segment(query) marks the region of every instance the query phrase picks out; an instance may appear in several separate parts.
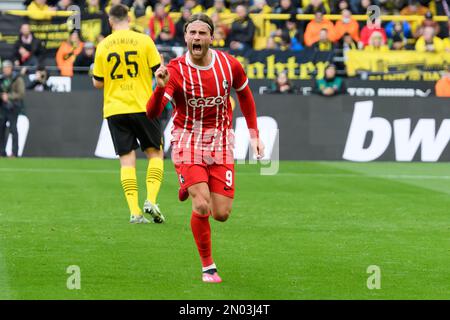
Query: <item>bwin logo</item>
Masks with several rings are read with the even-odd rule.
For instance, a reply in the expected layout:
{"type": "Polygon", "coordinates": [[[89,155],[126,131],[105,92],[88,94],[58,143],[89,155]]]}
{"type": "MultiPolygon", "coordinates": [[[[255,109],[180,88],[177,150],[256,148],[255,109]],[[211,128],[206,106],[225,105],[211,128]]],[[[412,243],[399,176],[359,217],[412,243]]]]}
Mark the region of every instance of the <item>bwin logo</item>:
{"type": "Polygon", "coordinates": [[[372,117],[373,101],[364,101],[355,103],[354,111],[343,155],[343,159],[362,162],[375,160],[381,156],[387,150],[393,133],[394,138],[395,156],[397,161],[412,161],[419,148],[421,149],[421,161],[434,162],[438,161],[440,157],[450,140],[450,119],[444,119],[436,133],[436,119],[420,119],[414,129],[411,131],[411,119],[409,118],[394,120],[392,128],[388,120],[381,117],[372,117]],[[368,147],[363,147],[368,131],[372,131],[372,138],[368,147]]]}

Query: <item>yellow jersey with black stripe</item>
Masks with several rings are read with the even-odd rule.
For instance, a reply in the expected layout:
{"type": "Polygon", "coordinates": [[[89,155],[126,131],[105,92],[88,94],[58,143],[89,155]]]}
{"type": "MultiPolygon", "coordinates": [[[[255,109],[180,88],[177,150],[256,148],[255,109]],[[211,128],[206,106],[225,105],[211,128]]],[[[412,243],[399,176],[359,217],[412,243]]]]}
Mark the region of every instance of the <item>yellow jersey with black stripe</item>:
{"type": "Polygon", "coordinates": [[[113,115],[146,112],[146,105],[152,93],[152,68],[160,64],[160,55],[152,39],[147,35],[128,30],[117,30],[100,42],[97,48],[95,56],[93,74],[94,78],[104,82],[104,103],[103,114],[105,118],[113,115]]]}

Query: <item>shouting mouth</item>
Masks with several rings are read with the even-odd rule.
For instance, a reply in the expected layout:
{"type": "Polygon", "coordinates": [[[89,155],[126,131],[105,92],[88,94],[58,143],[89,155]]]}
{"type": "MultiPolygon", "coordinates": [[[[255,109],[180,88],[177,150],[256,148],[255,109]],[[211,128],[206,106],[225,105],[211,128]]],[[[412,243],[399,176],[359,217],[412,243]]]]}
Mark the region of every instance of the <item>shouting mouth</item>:
{"type": "Polygon", "coordinates": [[[192,49],[193,53],[200,54],[201,54],[202,50],[202,46],[199,44],[193,44],[192,49]]]}

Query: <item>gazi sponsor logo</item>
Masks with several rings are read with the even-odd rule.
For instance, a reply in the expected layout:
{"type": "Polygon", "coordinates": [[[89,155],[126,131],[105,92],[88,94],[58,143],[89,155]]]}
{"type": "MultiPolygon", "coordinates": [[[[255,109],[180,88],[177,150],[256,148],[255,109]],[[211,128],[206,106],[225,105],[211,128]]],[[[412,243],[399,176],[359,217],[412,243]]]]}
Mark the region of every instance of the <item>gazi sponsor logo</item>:
{"type": "Polygon", "coordinates": [[[222,106],[226,103],[227,99],[227,95],[222,96],[208,97],[203,98],[203,97],[196,98],[192,98],[188,99],[188,105],[191,107],[211,107],[222,106]]]}

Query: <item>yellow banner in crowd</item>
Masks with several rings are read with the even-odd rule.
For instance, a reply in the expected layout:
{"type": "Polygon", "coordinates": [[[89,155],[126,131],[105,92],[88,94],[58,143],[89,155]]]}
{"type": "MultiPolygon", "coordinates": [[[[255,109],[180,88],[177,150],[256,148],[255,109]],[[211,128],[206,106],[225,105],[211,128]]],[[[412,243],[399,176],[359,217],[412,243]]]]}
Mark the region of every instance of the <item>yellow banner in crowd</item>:
{"type": "Polygon", "coordinates": [[[347,72],[349,76],[355,76],[358,71],[364,71],[386,73],[390,71],[408,71],[420,69],[443,69],[446,64],[450,64],[450,53],[421,53],[414,51],[399,51],[377,52],[371,52],[355,50],[351,50],[347,52],[347,60],[346,62],[347,72]]]}

